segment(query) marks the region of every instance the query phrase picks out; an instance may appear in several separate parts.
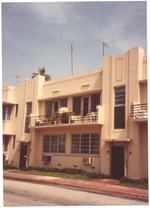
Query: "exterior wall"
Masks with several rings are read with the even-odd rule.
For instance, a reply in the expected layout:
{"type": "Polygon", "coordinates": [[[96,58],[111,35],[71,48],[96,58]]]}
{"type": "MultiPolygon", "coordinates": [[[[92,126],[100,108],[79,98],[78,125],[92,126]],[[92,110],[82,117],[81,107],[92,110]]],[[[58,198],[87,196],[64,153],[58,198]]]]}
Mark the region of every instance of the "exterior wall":
{"type": "Polygon", "coordinates": [[[38,75],[33,79],[29,80],[25,79],[22,85],[14,87],[9,86],[3,88],[3,104],[12,104],[12,109],[11,120],[3,120],[3,135],[9,135],[8,151],[6,152],[9,162],[18,167],[20,159],[22,145],[27,145],[28,149],[27,153],[28,155],[26,165],[45,167],[64,168],[76,168],[85,170],[91,172],[99,172],[103,174],[112,176],[112,146],[120,146],[124,148],[124,175],[133,178],[148,178],[148,152],[147,148],[148,144],[148,138],[147,119],[138,122],[131,118],[131,105],[134,103],[139,104],[147,103],[147,57],[145,57],[143,49],[137,47],[131,49],[125,53],[117,56],[108,55],[103,58],[103,68],[100,68],[58,79],[44,82],[44,77],[38,75]],[[100,93],[100,104],[97,108],[99,113],[97,123],[93,123],[73,125],[62,125],[37,127],[33,126],[30,129],[30,133],[25,133],[26,108],[27,102],[32,102],[32,109],[31,116],[45,115],[45,101],[56,101],[64,98],[68,98],[68,107],[70,111],[73,111],[73,96],[81,96],[81,106],[83,111],[83,100],[84,96],[90,96],[95,93],[100,93]],[[76,133],[99,133],[100,137],[99,154],[95,155],[75,154],[71,154],[71,135],[76,133]],[[44,135],[51,135],[53,134],[66,134],[66,148],[65,153],[52,153],[52,162],[45,165],[42,160],[43,150],[43,141],[44,135]],[[114,102],[115,88],[125,86],[125,129],[114,129],[114,102]],[[83,164],[83,158],[85,157],[92,158],[92,165],[87,165],[83,164]],[[15,149],[12,148],[13,136],[16,135],[16,142],[15,149]],[[16,108],[16,104],[18,104],[18,117],[15,116],[16,108]]]}
{"type": "MultiPolygon", "coordinates": [[[[30,157],[30,165],[38,166],[43,167],[62,168],[82,169],[86,171],[92,172],[92,171],[96,172],[100,172],[100,157],[99,155],[95,155],[71,154],[71,134],[80,133],[99,133],[100,135],[100,131],[99,127],[88,127],[88,131],[86,126],[84,126],[66,127],[68,126],[59,128],[59,134],[66,134],[66,148],[65,153],[51,153],[52,157],[52,161],[49,163],[45,165],[43,161],[42,160],[42,155],[46,155],[43,151],[43,143],[44,135],[53,135],[58,134],[58,132],[57,128],[45,129],[47,128],[41,129],[36,133],[36,134],[34,138],[34,149],[35,147],[34,155],[32,159],[30,157]],[[92,157],[92,166],[90,165],[84,165],[83,162],[83,158],[87,158],[85,157],[92,157]],[[31,160],[33,159],[34,161],[31,160]]],[[[33,148],[31,145],[31,149],[33,148]]]]}

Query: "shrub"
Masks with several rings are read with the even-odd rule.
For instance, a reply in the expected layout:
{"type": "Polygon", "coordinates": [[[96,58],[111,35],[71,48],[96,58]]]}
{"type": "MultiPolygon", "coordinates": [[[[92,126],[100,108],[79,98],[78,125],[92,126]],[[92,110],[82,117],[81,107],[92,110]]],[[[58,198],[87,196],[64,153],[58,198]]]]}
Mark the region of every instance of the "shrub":
{"type": "Polygon", "coordinates": [[[148,184],[148,179],[133,179],[126,177],[124,177],[120,179],[120,183],[126,183],[139,184],[148,184]]]}

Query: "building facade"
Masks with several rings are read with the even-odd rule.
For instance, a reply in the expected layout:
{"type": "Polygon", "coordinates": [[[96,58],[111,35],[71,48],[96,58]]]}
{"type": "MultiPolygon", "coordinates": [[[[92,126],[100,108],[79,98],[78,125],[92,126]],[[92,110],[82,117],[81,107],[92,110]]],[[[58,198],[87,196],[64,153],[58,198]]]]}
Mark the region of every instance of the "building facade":
{"type": "Polygon", "coordinates": [[[39,75],[30,80],[25,79],[22,85],[13,87],[9,86],[3,88],[3,151],[6,155],[10,163],[19,168],[29,166],[53,168],[63,168],[82,169],[88,172],[95,172],[110,175],[111,178],[119,178],[123,177],[136,178],[148,178],[148,110],[147,87],[147,57],[144,56],[144,49],[137,47],[129,50],[124,54],[116,56],[110,55],[103,57],[103,67],[89,71],[49,81],[45,81],[44,77],[39,75]]]}

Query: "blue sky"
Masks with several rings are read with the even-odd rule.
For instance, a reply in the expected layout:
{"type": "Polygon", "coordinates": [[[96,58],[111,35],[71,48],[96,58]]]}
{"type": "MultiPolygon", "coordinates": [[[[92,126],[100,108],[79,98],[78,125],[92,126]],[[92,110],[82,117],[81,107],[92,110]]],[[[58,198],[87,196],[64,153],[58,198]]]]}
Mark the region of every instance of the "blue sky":
{"type": "Polygon", "coordinates": [[[38,72],[39,68],[44,66],[47,74],[50,74],[52,79],[63,77],[71,74],[71,43],[73,46],[73,68],[74,74],[85,71],[97,68],[102,66],[102,43],[100,39],[108,44],[109,48],[105,47],[105,55],[111,54],[114,55],[118,55],[124,53],[133,47],[140,46],[145,50],[145,55],[147,55],[147,34],[146,11],[146,2],[142,1],[108,2],[95,1],[97,2],[62,2],[56,3],[48,2],[44,3],[36,2],[30,3],[26,2],[22,3],[2,3],[2,72],[3,86],[12,85],[16,85],[16,76],[19,76],[17,84],[21,84],[23,79],[30,79],[33,72],[38,72]]]}

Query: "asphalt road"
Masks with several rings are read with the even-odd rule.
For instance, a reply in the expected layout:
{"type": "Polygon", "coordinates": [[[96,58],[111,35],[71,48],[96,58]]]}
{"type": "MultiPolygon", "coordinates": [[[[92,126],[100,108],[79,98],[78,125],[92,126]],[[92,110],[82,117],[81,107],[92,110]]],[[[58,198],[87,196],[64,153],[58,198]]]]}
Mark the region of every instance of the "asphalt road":
{"type": "Polygon", "coordinates": [[[43,184],[34,183],[18,181],[8,180],[4,179],[3,183],[4,187],[3,189],[4,193],[4,203],[7,204],[17,206],[65,206],[82,205],[80,206],[87,205],[147,205],[147,203],[145,202],[127,199],[98,194],[88,192],[80,191],[75,189],[71,189],[62,187],[43,184]]]}

